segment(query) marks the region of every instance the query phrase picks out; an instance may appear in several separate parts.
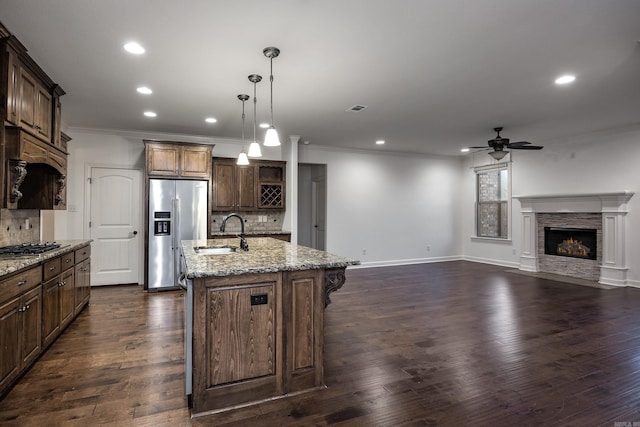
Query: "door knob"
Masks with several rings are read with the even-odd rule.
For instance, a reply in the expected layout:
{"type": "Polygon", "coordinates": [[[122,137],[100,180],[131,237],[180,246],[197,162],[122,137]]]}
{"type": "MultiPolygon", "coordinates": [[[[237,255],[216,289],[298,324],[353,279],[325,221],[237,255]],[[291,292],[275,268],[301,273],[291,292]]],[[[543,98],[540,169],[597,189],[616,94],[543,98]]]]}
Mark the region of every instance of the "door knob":
{"type": "Polygon", "coordinates": [[[139,233],[137,231],[133,231],[133,235],[137,235],[139,233]]]}

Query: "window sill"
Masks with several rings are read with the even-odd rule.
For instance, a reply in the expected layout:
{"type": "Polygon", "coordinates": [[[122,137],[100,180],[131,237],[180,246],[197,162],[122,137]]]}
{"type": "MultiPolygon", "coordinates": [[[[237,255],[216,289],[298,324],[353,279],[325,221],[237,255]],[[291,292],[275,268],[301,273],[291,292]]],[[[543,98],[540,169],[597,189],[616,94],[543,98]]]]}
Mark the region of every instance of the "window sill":
{"type": "Polygon", "coordinates": [[[512,239],[508,238],[500,238],[486,237],[472,236],[470,237],[471,241],[486,242],[502,243],[506,243],[510,244],[512,243],[512,239]]]}

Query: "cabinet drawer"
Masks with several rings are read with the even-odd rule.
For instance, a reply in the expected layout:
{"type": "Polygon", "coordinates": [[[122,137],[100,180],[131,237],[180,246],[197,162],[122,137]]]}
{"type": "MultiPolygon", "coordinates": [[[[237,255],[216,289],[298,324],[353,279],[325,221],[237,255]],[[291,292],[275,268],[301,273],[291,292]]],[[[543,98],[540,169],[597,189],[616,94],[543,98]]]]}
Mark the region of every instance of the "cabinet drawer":
{"type": "Polygon", "coordinates": [[[74,252],[69,253],[61,256],[61,268],[63,271],[74,266],[75,262],[74,261],[74,252]]]}
{"type": "Polygon", "coordinates": [[[43,280],[46,281],[58,274],[62,271],[61,266],[61,257],[57,257],[44,263],[43,280]]]}
{"type": "Polygon", "coordinates": [[[0,282],[0,302],[5,301],[10,298],[14,297],[28,290],[41,283],[42,273],[42,269],[40,265],[23,271],[1,281],[0,282]]]}
{"type": "Polygon", "coordinates": [[[78,263],[90,257],[91,252],[91,248],[89,244],[75,251],[75,263],[78,263]]]}

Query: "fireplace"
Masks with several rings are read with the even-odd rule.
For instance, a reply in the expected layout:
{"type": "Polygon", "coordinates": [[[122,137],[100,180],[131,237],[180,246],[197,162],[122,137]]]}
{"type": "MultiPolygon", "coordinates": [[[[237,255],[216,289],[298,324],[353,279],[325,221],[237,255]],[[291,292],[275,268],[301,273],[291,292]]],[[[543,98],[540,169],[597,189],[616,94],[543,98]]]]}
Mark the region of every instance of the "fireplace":
{"type": "Polygon", "coordinates": [[[524,271],[553,273],[594,280],[606,285],[623,286],[629,285],[627,260],[628,256],[627,222],[628,204],[634,193],[626,191],[607,193],[512,196],[520,202],[521,220],[521,252],[519,269],[524,271]],[[571,238],[567,245],[577,245],[572,241],[577,240],[579,245],[588,246],[595,255],[594,259],[549,255],[545,253],[544,227],[569,227],[587,229],[596,229],[596,245],[592,248],[586,238],[574,235],[566,236],[564,240],[571,238]]]}
{"type": "Polygon", "coordinates": [[[556,227],[544,227],[544,254],[551,255],[596,260],[597,258],[597,229],[556,227]]]}

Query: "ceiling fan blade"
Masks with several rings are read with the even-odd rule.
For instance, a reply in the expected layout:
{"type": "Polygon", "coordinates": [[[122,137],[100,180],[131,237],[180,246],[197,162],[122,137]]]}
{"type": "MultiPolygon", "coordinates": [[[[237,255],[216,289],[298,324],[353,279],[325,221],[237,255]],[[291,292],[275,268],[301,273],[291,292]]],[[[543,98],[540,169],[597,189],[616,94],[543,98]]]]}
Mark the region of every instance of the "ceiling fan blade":
{"type": "Polygon", "coordinates": [[[521,146],[528,145],[532,143],[525,141],[517,141],[519,142],[515,142],[508,144],[508,146],[509,148],[521,146]]]}
{"type": "Polygon", "coordinates": [[[485,146],[471,146],[473,147],[468,147],[466,148],[473,149],[487,149],[491,147],[485,146]]]}
{"type": "Polygon", "coordinates": [[[523,146],[510,146],[509,148],[513,149],[530,150],[539,150],[543,149],[543,146],[525,145],[523,146]]]}

